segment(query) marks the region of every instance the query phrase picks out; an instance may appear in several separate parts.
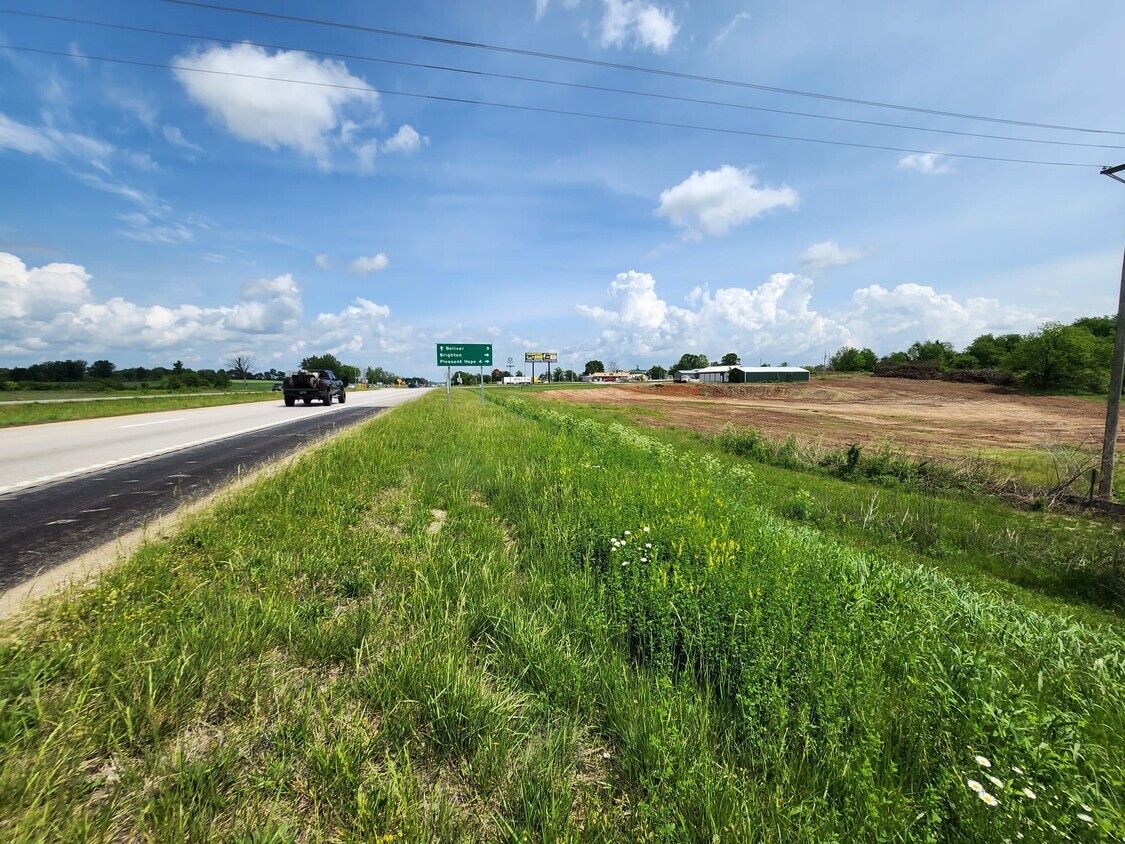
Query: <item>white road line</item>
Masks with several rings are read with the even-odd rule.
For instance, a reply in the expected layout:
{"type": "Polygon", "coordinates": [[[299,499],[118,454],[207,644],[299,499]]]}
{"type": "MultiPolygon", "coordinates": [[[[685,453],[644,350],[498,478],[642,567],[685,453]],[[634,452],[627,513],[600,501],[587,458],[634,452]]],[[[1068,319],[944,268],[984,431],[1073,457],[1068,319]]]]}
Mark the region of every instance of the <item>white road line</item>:
{"type": "Polygon", "coordinates": [[[142,423],[121,426],[117,426],[118,429],[123,429],[148,426],[155,425],[166,424],[174,422],[184,421],[183,417],[179,418],[142,423]]]}

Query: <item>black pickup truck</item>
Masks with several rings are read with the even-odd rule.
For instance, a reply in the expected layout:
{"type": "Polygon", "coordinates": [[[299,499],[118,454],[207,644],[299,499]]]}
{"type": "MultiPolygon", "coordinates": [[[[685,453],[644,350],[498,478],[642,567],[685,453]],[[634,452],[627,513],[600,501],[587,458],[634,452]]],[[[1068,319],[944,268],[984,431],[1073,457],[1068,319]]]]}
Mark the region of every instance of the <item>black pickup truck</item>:
{"type": "Polygon", "coordinates": [[[333,396],[337,396],[340,403],[346,403],[345,384],[329,370],[312,370],[300,369],[286,377],[282,386],[285,405],[292,408],[299,398],[306,405],[310,405],[314,399],[322,401],[325,406],[330,406],[333,396]]]}

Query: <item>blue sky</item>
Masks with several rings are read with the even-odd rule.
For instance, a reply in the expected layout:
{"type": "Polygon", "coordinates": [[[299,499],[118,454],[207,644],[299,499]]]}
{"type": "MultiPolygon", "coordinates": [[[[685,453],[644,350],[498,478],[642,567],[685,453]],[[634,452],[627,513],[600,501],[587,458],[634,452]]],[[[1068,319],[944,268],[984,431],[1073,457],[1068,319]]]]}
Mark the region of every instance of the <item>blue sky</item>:
{"type": "Polygon", "coordinates": [[[685,352],[739,353],[745,363],[816,363],[845,343],[888,353],[923,338],[964,344],[983,332],[1032,331],[1040,322],[1115,311],[1121,259],[1125,186],[1099,175],[1099,166],[1125,163],[1125,120],[1117,103],[1125,75],[1118,44],[1125,14],[1118,3],[1006,2],[806,3],[573,0],[313,4],[305,0],[215,0],[221,6],[344,23],[343,28],[152,0],[97,3],[9,0],[0,16],[0,366],[63,358],[109,359],[120,365],[220,367],[237,354],[253,354],[259,369],[292,367],[308,354],[331,352],[348,363],[436,377],[435,342],[492,342],[497,364],[528,351],[558,351],[561,365],[580,369],[591,357],[624,367],[671,364],[685,352]],[[893,109],[749,87],[745,84],[930,110],[893,109]],[[583,59],[577,62],[441,42],[438,38],[583,59]],[[967,119],[933,111],[1094,130],[1078,131],[967,119]],[[1085,165],[1046,166],[958,156],[1027,159],[1085,165]],[[56,19],[71,18],[170,33],[145,32],[56,19]],[[646,67],[667,73],[644,73],[596,63],[646,67]],[[1011,141],[922,130],[1018,137],[1011,141]]]}

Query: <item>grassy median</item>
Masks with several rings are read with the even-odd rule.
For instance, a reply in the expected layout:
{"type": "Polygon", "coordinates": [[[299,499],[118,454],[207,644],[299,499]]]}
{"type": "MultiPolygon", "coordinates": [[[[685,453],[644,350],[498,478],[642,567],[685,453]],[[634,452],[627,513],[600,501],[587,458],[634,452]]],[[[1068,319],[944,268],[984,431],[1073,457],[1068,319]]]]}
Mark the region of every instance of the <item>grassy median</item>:
{"type": "Polygon", "coordinates": [[[855,551],[816,531],[770,516],[759,503],[775,494],[752,467],[675,449],[624,426],[597,424],[507,398],[480,408],[475,395],[458,394],[451,409],[436,395],[400,407],[332,441],[122,564],[86,593],[55,602],[8,629],[0,658],[0,834],[5,840],[304,841],[992,841],[1026,839],[1116,840],[1125,832],[1125,641],[1116,633],[981,593],[927,570],[855,551]]]}

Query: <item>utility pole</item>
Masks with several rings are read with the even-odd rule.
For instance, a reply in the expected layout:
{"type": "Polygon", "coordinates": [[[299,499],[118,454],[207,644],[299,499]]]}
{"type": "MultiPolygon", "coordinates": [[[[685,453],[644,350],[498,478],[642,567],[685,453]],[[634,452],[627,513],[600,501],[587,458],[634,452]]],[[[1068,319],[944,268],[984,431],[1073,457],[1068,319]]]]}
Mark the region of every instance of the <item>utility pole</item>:
{"type": "MultiPolygon", "coordinates": [[[[1113,478],[1119,416],[1125,366],[1125,256],[1123,256],[1122,273],[1116,324],[1114,349],[1107,407],[1107,412],[1101,464],[1101,475],[1098,493],[1100,498],[1108,500],[1112,498],[1113,478]]],[[[1125,179],[1117,174],[1125,170],[1125,163],[1114,167],[1106,167],[1101,170],[1101,174],[1125,183],[1125,179]]]]}

